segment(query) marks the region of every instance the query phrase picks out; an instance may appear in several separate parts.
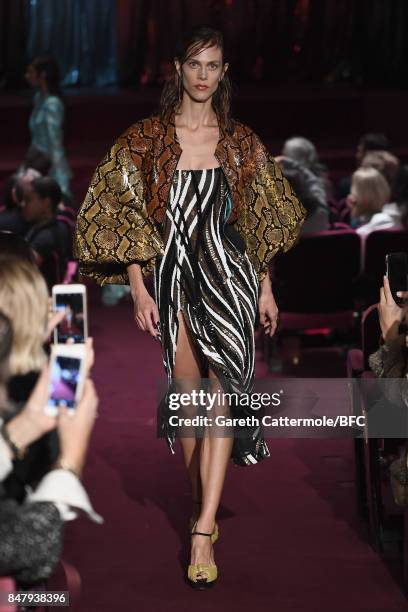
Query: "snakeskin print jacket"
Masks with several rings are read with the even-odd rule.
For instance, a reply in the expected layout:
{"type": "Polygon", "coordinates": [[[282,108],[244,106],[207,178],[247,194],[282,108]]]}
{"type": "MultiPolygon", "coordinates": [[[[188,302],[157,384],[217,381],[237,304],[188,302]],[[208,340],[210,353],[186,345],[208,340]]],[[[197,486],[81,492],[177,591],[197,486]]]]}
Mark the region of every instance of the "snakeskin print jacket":
{"type": "MultiPolygon", "coordinates": [[[[74,243],[74,255],[78,259],[80,272],[95,279],[100,284],[128,284],[127,266],[132,263],[140,263],[144,277],[153,270],[156,258],[163,255],[165,246],[161,238],[160,227],[164,217],[171,185],[182,150],[177,138],[173,113],[168,122],[163,122],[158,115],[136,122],[118,138],[97,167],[78,215],[74,243]]],[[[289,182],[283,177],[279,166],[255,133],[242,123],[234,122],[234,132],[230,134],[220,125],[220,136],[215,153],[228,181],[232,198],[232,209],[226,223],[231,223],[245,241],[247,253],[254,266],[260,281],[265,277],[271,260],[276,253],[289,250],[298,239],[307,212],[297,198],[289,182]]]]}

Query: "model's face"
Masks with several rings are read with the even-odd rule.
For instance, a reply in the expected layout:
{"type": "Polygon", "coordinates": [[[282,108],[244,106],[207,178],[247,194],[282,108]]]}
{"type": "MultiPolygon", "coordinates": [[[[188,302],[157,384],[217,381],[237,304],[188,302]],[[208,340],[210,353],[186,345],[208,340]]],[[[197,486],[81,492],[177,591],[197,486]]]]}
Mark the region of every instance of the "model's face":
{"type": "Polygon", "coordinates": [[[222,52],[220,48],[216,46],[212,46],[204,49],[190,58],[181,66],[179,62],[175,62],[178,73],[182,75],[184,92],[193,100],[199,102],[205,102],[214,94],[218,87],[220,81],[228,68],[228,64],[223,64],[222,57],[222,52]]]}

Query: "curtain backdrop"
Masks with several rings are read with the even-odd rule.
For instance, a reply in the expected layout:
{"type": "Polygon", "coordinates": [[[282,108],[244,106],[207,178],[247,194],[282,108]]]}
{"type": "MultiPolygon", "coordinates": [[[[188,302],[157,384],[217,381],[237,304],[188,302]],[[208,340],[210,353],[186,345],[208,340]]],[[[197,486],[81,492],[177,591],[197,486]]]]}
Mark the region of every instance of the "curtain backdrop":
{"type": "Polygon", "coordinates": [[[28,0],[28,28],[27,53],[29,60],[42,53],[52,53],[58,60],[61,72],[63,85],[83,85],[101,87],[117,82],[116,15],[115,0],[28,0]]]}
{"type": "Polygon", "coordinates": [[[121,50],[120,64],[127,83],[159,83],[165,78],[176,41],[185,29],[197,24],[211,24],[223,31],[232,66],[232,74],[239,81],[336,83],[347,82],[358,84],[396,85],[408,83],[408,0],[183,0],[117,0],[119,37],[121,50]]]}
{"type": "Polygon", "coordinates": [[[408,84],[408,0],[4,0],[0,0],[0,84],[10,87],[21,86],[25,63],[36,55],[45,52],[55,54],[60,64],[64,85],[83,85],[100,87],[112,84],[135,86],[160,84],[167,78],[177,40],[187,28],[200,24],[212,25],[223,31],[233,78],[238,82],[293,83],[327,83],[348,82],[352,84],[390,86],[408,84]]]}

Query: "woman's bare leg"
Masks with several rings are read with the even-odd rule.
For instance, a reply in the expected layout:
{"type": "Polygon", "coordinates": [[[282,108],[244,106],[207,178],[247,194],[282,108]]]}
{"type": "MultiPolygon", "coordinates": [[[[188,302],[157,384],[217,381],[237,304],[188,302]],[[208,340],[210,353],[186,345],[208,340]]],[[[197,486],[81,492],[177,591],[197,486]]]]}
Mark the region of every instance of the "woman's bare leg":
{"type": "MultiPolygon", "coordinates": [[[[178,391],[188,393],[194,388],[199,388],[200,384],[201,375],[198,358],[195,352],[195,348],[189,334],[181,311],[179,311],[178,316],[179,325],[176,355],[173,377],[179,380],[178,391]]],[[[185,463],[191,483],[193,501],[201,501],[202,495],[202,491],[200,477],[200,449],[202,440],[195,437],[180,437],[180,441],[182,448],[185,463]]],[[[195,520],[198,517],[200,506],[193,504],[192,516],[195,520]]]]}
{"type": "MultiPolygon", "coordinates": [[[[219,505],[233,443],[233,437],[220,437],[220,428],[207,428],[204,438],[192,438],[180,437],[185,462],[191,483],[193,499],[202,501],[202,507],[195,506],[194,513],[198,519],[196,530],[209,534],[213,531],[216,513],[219,505]]],[[[183,392],[189,392],[193,388],[199,388],[201,375],[199,364],[194,345],[184,321],[183,315],[180,311],[178,315],[179,325],[175,365],[172,377],[179,380],[179,389],[183,392]]],[[[213,548],[210,538],[203,536],[192,537],[191,564],[203,563],[214,564],[213,548]]],[[[214,371],[209,367],[208,377],[210,381],[209,391],[213,393],[222,392],[222,387],[214,371]]],[[[224,406],[222,402],[213,408],[211,416],[218,414],[229,415],[229,408],[224,406]]]]}
{"type": "MultiPolygon", "coordinates": [[[[217,510],[220,502],[227,469],[231,454],[233,443],[233,429],[213,425],[202,440],[200,463],[200,471],[203,493],[201,510],[198,520],[196,529],[205,533],[211,533],[214,526],[217,510]]],[[[209,538],[204,536],[195,536],[195,546],[193,546],[192,563],[214,563],[213,550],[209,538]]],[[[209,368],[210,392],[222,394],[223,389],[215,373],[209,368]]],[[[221,402],[215,404],[211,415],[214,419],[216,415],[230,416],[228,405],[221,402]]]]}

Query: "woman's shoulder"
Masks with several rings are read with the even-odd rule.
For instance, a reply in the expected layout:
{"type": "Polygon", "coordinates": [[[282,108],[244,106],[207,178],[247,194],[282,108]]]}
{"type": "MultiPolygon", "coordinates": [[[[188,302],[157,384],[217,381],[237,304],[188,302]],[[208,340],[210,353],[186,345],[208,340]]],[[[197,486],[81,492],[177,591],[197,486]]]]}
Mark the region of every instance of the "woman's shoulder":
{"type": "Polygon", "coordinates": [[[161,134],[165,135],[165,126],[158,115],[153,115],[137,121],[131,125],[119,136],[118,141],[126,141],[128,145],[131,149],[137,149],[141,151],[146,151],[150,149],[154,140],[161,134]]]}
{"type": "Polygon", "coordinates": [[[232,136],[239,141],[251,139],[256,135],[253,129],[244,123],[232,117],[231,122],[231,130],[230,132],[232,136]]]}
{"type": "Polygon", "coordinates": [[[266,148],[258,134],[248,125],[238,120],[234,119],[232,120],[233,130],[232,137],[238,144],[245,155],[265,153],[266,152],[266,148]]]}

